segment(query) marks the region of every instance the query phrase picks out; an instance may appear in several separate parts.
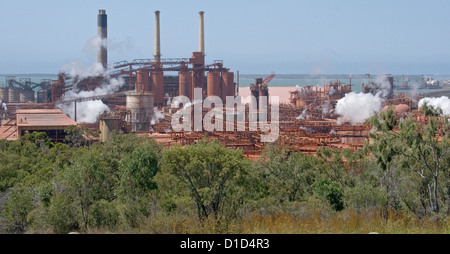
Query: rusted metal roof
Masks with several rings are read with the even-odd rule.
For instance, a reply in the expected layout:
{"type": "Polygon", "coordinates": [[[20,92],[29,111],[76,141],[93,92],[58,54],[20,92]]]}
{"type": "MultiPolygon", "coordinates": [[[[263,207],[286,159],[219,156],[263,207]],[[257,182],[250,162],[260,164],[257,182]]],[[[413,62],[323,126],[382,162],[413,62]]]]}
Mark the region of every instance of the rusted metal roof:
{"type": "Polygon", "coordinates": [[[18,127],[55,127],[60,126],[62,127],[72,125],[76,125],[76,122],[63,113],[60,109],[30,109],[28,110],[17,110],[16,115],[16,123],[18,127]]]}
{"type": "Polygon", "coordinates": [[[63,112],[59,109],[18,109],[17,111],[16,109],[16,114],[63,114],[63,112]]]}

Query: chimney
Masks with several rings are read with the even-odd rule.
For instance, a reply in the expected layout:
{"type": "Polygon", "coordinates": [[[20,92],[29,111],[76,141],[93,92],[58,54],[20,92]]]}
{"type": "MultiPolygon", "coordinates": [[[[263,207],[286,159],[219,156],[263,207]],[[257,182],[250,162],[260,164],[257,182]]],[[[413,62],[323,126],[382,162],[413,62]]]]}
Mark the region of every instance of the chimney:
{"type": "Polygon", "coordinates": [[[107,18],[106,11],[104,10],[99,10],[98,16],[98,20],[97,33],[101,40],[100,45],[98,52],[97,62],[102,64],[103,68],[107,69],[107,47],[106,43],[107,35],[107,18]]]}
{"type": "Polygon", "coordinates": [[[199,52],[202,52],[202,55],[205,56],[205,52],[204,37],[204,12],[202,11],[199,12],[200,17],[199,30],[199,52]]]}
{"type": "Polygon", "coordinates": [[[160,24],[159,13],[161,13],[157,10],[156,12],[155,10],[155,32],[154,51],[154,58],[156,62],[160,62],[161,57],[160,46],[160,24]]]}

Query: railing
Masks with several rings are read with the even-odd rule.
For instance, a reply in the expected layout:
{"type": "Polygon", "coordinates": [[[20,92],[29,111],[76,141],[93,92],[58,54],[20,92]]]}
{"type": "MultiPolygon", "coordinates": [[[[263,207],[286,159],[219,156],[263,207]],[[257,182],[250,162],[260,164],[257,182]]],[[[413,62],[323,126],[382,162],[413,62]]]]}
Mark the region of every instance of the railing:
{"type": "MultiPolygon", "coordinates": [[[[115,69],[126,67],[132,65],[150,65],[157,64],[158,62],[153,59],[134,59],[131,63],[125,60],[117,62],[116,61],[113,65],[115,69]]],[[[159,63],[165,65],[172,65],[185,63],[189,63],[189,58],[169,58],[165,59],[160,59],[159,63]]]]}

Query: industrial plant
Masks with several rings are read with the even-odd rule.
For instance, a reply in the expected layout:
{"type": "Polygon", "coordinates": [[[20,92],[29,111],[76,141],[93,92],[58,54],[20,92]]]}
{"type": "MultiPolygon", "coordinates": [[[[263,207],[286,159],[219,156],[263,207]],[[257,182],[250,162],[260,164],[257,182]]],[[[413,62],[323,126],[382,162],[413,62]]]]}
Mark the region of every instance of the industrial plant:
{"type": "MultiPolygon", "coordinates": [[[[239,73],[226,68],[222,60],[216,60],[211,63],[205,63],[204,12],[199,12],[199,48],[188,58],[161,58],[160,27],[160,12],[155,10],[154,49],[153,59],[138,59],[117,61],[108,67],[108,51],[106,43],[99,43],[97,63],[104,71],[94,76],[83,77],[60,71],[56,80],[42,80],[39,84],[28,79],[7,79],[7,86],[0,88],[0,99],[4,106],[0,108],[0,139],[15,140],[28,133],[35,131],[46,132],[49,137],[56,142],[64,140],[64,128],[73,125],[79,125],[100,131],[99,142],[105,142],[112,133],[136,133],[140,136],[154,139],[165,146],[177,143],[185,145],[194,143],[204,138],[218,141],[224,146],[242,150],[247,157],[258,157],[267,143],[260,142],[260,138],[264,131],[259,129],[255,131],[248,128],[248,115],[251,105],[245,105],[246,119],[245,131],[187,131],[174,131],[171,127],[171,117],[178,109],[171,106],[175,97],[183,95],[194,101],[194,88],[202,88],[202,99],[214,95],[225,101],[227,96],[239,96],[239,73]],[[84,121],[80,108],[83,103],[95,101],[109,109],[95,116],[95,121],[84,121]],[[68,110],[73,113],[68,115],[63,112],[68,110]]],[[[351,79],[349,84],[344,84],[338,81],[320,86],[303,86],[290,92],[289,103],[280,103],[279,108],[279,136],[276,143],[293,151],[313,153],[323,146],[338,148],[358,149],[368,142],[368,126],[363,122],[354,122],[343,119],[337,108],[340,100],[352,93],[351,79]]],[[[401,115],[410,113],[417,108],[417,100],[400,94],[395,96],[392,76],[386,75],[384,80],[371,82],[363,87],[363,92],[379,99],[385,108],[393,105],[397,114],[401,115]]],[[[271,97],[270,81],[276,76],[272,74],[267,77],[258,77],[250,87],[251,95],[256,98],[257,108],[262,97],[271,97]]],[[[107,15],[105,10],[99,10],[97,28],[99,38],[103,41],[107,39],[107,15]]],[[[233,128],[238,130],[238,123],[233,128]]]]}

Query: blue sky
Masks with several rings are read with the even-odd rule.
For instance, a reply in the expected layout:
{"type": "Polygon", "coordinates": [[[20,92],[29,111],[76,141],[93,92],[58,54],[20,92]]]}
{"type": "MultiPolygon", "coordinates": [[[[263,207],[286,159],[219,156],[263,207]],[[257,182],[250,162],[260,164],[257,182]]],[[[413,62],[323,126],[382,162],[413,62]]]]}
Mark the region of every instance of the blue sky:
{"type": "Polygon", "coordinates": [[[163,58],[180,57],[190,57],[192,52],[198,50],[198,11],[205,11],[206,57],[208,62],[218,59],[223,60],[226,67],[242,73],[302,73],[325,74],[341,73],[354,74],[360,73],[425,74],[450,74],[450,1],[444,0],[415,1],[411,0],[378,0],[374,1],[348,0],[289,1],[285,0],[180,1],[108,0],[2,0],[0,7],[0,73],[57,73],[61,66],[71,61],[79,61],[89,64],[97,60],[95,50],[85,50],[87,41],[96,36],[97,14],[99,9],[105,9],[108,16],[108,36],[110,48],[108,56],[110,62],[152,57],[154,36],[154,10],[161,10],[161,49],[163,58]]]}

